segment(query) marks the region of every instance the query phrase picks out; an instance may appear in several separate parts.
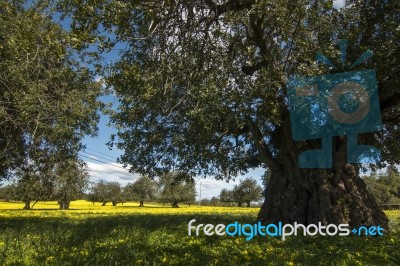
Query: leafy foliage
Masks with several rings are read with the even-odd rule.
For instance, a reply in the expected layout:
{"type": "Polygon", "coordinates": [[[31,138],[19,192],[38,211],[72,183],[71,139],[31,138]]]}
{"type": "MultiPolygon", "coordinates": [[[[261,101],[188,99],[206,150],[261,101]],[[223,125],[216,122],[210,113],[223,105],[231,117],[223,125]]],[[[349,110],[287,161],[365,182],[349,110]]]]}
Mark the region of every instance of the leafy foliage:
{"type": "Polygon", "coordinates": [[[13,199],[20,200],[25,203],[25,209],[30,209],[30,203],[33,201],[41,201],[50,200],[53,192],[54,181],[54,177],[50,171],[43,172],[34,167],[36,165],[31,165],[28,170],[26,169],[21,173],[15,184],[14,196],[13,199]]]}
{"type": "Polygon", "coordinates": [[[398,170],[392,169],[385,174],[380,175],[372,174],[363,178],[367,186],[368,190],[375,198],[379,204],[400,204],[400,199],[396,198],[396,193],[395,189],[399,186],[400,182],[400,176],[398,170]]]}
{"type": "Polygon", "coordinates": [[[396,123],[399,117],[399,55],[399,32],[398,1],[346,1],[346,7],[337,12],[330,1],[256,1],[252,0],[240,1],[148,1],[142,2],[98,1],[81,7],[71,0],[63,0],[58,7],[74,17],[73,31],[85,37],[90,36],[97,39],[101,47],[110,47],[120,41],[125,45],[121,59],[110,67],[106,80],[121,100],[120,108],[112,115],[112,121],[119,130],[118,137],[112,143],[125,151],[120,161],[132,166],[132,170],[153,175],[159,174],[164,170],[176,169],[198,174],[208,174],[227,179],[254,166],[262,166],[274,169],[282,166],[282,157],[287,156],[286,150],[291,149],[297,151],[313,148],[316,143],[309,141],[293,145],[284,141],[289,138],[287,100],[285,96],[286,82],[292,75],[315,75],[328,71],[333,72],[342,70],[328,70],[315,64],[314,55],[321,50],[336,63],[340,61],[335,44],[339,38],[349,39],[348,62],[353,62],[367,47],[376,53],[365,67],[377,69],[382,114],[385,125],[385,134],[365,134],[360,142],[381,143],[384,162],[391,164],[399,162],[400,147],[397,140],[399,136],[396,123]]]}
{"type": "Polygon", "coordinates": [[[15,198],[15,185],[11,184],[7,184],[9,185],[1,186],[0,189],[0,199],[7,202],[15,198]]]}
{"type": "Polygon", "coordinates": [[[87,134],[94,135],[97,129],[96,125],[98,118],[97,110],[103,105],[96,100],[100,93],[101,89],[99,85],[93,82],[92,74],[77,56],[69,34],[52,21],[52,16],[43,5],[31,3],[30,8],[24,7],[25,1],[1,1],[0,6],[0,117],[1,124],[0,131],[0,177],[2,178],[20,168],[28,168],[35,164],[47,164],[50,169],[52,164],[68,159],[76,159],[77,153],[82,147],[80,140],[87,134]]]}
{"type": "Polygon", "coordinates": [[[122,187],[120,183],[116,182],[108,182],[104,180],[100,180],[91,187],[91,192],[89,196],[89,199],[93,202],[97,201],[98,202],[102,202],[103,207],[104,206],[109,202],[111,202],[113,206],[118,205],[116,204],[124,202],[123,193],[122,187]]]}
{"type": "Polygon", "coordinates": [[[221,190],[220,195],[220,197],[219,195],[221,201],[224,202],[232,202],[236,201],[234,200],[233,191],[231,190],[229,190],[225,188],[221,190]]]}
{"type": "Polygon", "coordinates": [[[220,197],[221,201],[226,202],[237,202],[239,207],[242,206],[242,203],[246,203],[248,208],[250,206],[250,202],[254,201],[258,201],[263,198],[261,185],[260,187],[255,180],[251,178],[247,178],[240,181],[239,185],[235,185],[231,191],[226,189],[221,190],[220,197]]]}
{"type": "Polygon", "coordinates": [[[193,203],[195,200],[196,191],[195,188],[195,183],[193,179],[190,175],[182,173],[176,172],[168,172],[161,176],[159,181],[160,191],[160,196],[161,200],[167,202],[171,202],[172,207],[178,207],[178,202],[186,202],[193,203]]]}
{"type": "Polygon", "coordinates": [[[261,185],[260,187],[255,180],[251,178],[247,178],[245,179],[240,181],[239,185],[235,185],[233,189],[233,194],[240,207],[241,203],[247,203],[247,207],[250,207],[250,202],[253,201],[258,201],[262,199],[263,198],[261,185]]]}
{"type": "Polygon", "coordinates": [[[76,200],[83,197],[84,190],[88,187],[89,181],[89,175],[87,170],[86,165],[83,161],[79,161],[69,160],[70,161],[65,161],[56,165],[55,173],[55,177],[56,181],[54,187],[52,198],[58,201],[61,209],[68,209],[71,201],[76,200]]]}
{"type": "MultiPolygon", "coordinates": [[[[57,200],[61,209],[68,209],[71,201],[82,197],[84,191],[87,187],[89,181],[89,177],[85,162],[78,160],[70,160],[54,164],[52,169],[45,168],[47,171],[39,171],[38,169],[30,167],[29,171],[18,173],[18,177],[15,182],[9,185],[4,188],[8,199],[13,200],[19,200],[25,203],[25,209],[30,209],[34,206],[30,205],[32,201],[36,202],[40,201],[57,200]]],[[[31,166],[38,165],[36,164],[32,164],[31,166]]]]}
{"type": "Polygon", "coordinates": [[[155,182],[149,178],[145,176],[142,176],[132,184],[127,184],[124,188],[124,196],[125,200],[130,201],[140,201],[140,206],[144,206],[143,203],[145,201],[149,201],[155,199],[157,195],[157,186],[155,182]]]}

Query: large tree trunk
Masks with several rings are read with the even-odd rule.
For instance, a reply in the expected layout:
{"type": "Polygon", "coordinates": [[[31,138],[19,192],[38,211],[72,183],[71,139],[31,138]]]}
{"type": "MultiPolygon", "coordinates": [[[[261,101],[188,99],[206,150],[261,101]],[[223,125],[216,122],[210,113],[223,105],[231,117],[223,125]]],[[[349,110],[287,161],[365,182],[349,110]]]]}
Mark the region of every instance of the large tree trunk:
{"type": "Polygon", "coordinates": [[[306,224],[316,224],[319,222],[326,224],[332,223],[334,224],[347,223],[352,226],[371,225],[380,225],[381,227],[388,228],[388,220],[383,212],[376,203],[373,197],[367,192],[366,187],[363,181],[357,174],[356,167],[349,165],[344,165],[342,169],[338,173],[324,169],[318,169],[305,171],[294,168],[287,165],[285,171],[272,173],[271,180],[269,185],[266,190],[264,203],[259,213],[258,219],[266,223],[275,223],[280,221],[284,223],[291,223],[296,222],[306,224]]]}
{"type": "Polygon", "coordinates": [[[31,201],[30,200],[26,200],[24,201],[24,205],[23,209],[26,210],[30,210],[31,209],[30,205],[31,201]]]}
{"type": "Polygon", "coordinates": [[[178,208],[179,206],[177,201],[173,201],[171,205],[172,205],[172,208],[178,208]]]}
{"type": "Polygon", "coordinates": [[[247,207],[250,207],[250,201],[247,201],[246,204],[247,207]]]}
{"type": "Polygon", "coordinates": [[[359,176],[358,165],[346,164],[346,139],[342,137],[333,138],[333,168],[310,169],[298,168],[298,154],[305,149],[298,143],[293,142],[291,138],[290,127],[286,127],[285,133],[281,134],[281,155],[274,166],[270,167],[271,178],[265,192],[265,200],[257,218],[264,223],[275,223],[279,222],[286,223],[318,224],[318,222],[325,224],[348,224],[352,227],[378,225],[388,230],[388,219],[367,190],[364,182],[359,176]]]}
{"type": "Polygon", "coordinates": [[[58,201],[58,202],[60,206],[60,209],[63,210],[68,210],[70,205],[70,200],[62,200],[58,201]]]}
{"type": "Polygon", "coordinates": [[[144,202],[142,201],[140,201],[139,207],[144,207],[144,202]]]}

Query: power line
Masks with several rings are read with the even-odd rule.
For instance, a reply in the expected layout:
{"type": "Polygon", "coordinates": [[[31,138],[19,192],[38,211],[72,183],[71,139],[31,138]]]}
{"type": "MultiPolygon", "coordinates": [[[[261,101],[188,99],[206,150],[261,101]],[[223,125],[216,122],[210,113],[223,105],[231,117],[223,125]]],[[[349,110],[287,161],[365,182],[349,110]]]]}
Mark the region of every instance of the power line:
{"type": "Polygon", "coordinates": [[[111,162],[115,162],[117,161],[113,161],[107,158],[100,156],[96,154],[88,153],[90,152],[83,151],[84,153],[90,155],[95,156],[108,161],[111,162]]]}
{"type": "Polygon", "coordinates": [[[89,157],[81,154],[79,154],[79,156],[92,160],[99,162],[115,167],[126,170],[128,169],[115,165],[114,165],[110,163],[95,159],[89,157]]]}
{"type": "Polygon", "coordinates": [[[85,148],[88,150],[90,150],[97,153],[102,154],[102,155],[107,156],[114,159],[118,159],[115,157],[110,155],[97,151],[90,148],[85,148]]]}

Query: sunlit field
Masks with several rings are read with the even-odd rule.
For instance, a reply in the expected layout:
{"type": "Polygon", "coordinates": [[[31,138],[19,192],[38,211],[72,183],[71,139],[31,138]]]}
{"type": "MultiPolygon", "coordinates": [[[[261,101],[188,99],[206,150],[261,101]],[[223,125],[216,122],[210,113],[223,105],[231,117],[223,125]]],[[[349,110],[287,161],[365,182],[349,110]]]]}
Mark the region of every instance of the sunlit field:
{"type": "Polygon", "coordinates": [[[280,238],[258,236],[247,242],[244,237],[216,236],[188,236],[187,223],[194,218],[197,223],[227,224],[237,221],[241,223],[255,223],[259,208],[181,206],[180,208],[172,208],[167,205],[145,203],[145,207],[137,207],[139,203],[127,203],[114,206],[103,206],[99,203],[94,204],[84,201],[71,202],[71,210],[61,211],[55,202],[37,203],[33,210],[22,210],[23,203],[0,202],[0,265],[400,265],[400,211],[387,211],[392,231],[383,237],[335,236],[301,237],[291,236],[283,242],[280,238]]]}

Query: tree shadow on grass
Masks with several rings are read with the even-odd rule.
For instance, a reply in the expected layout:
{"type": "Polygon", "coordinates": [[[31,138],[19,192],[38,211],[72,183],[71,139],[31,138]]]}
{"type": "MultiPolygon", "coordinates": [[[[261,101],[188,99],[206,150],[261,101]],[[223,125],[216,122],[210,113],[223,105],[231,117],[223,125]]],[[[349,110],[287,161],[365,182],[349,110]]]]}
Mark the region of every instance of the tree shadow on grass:
{"type": "Polygon", "coordinates": [[[284,241],[270,237],[256,237],[250,241],[243,241],[244,237],[194,236],[188,237],[187,225],[190,220],[197,219],[192,225],[205,224],[227,224],[237,221],[241,223],[254,223],[255,215],[209,214],[198,213],[188,214],[173,214],[126,213],[109,216],[92,216],[76,219],[68,217],[26,217],[0,218],[0,237],[10,239],[8,251],[17,250],[19,245],[24,247],[14,256],[29,256],[31,260],[39,264],[47,264],[46,258],[53,255],[56,264],[89,265],[131,265],[135,264],[144,265],[174,264],[187,265],[237,265],[252,262],[248,265],[284,265],[289,259],[301,264],[307,262],[317,265],[345,262],[351,264],[362,258],[364,262],[371,264],[383,259],[386,253],[393,258],[393,262],[400,261],[399,257],[394,246],[399,246],[399,234],[395,236],[395,242],[388,246],[385,242],[387,238],[337,237],[291,237],[284,241]],[[252,250],[257,247],[263,252],[258,258],[252,250]]]}

